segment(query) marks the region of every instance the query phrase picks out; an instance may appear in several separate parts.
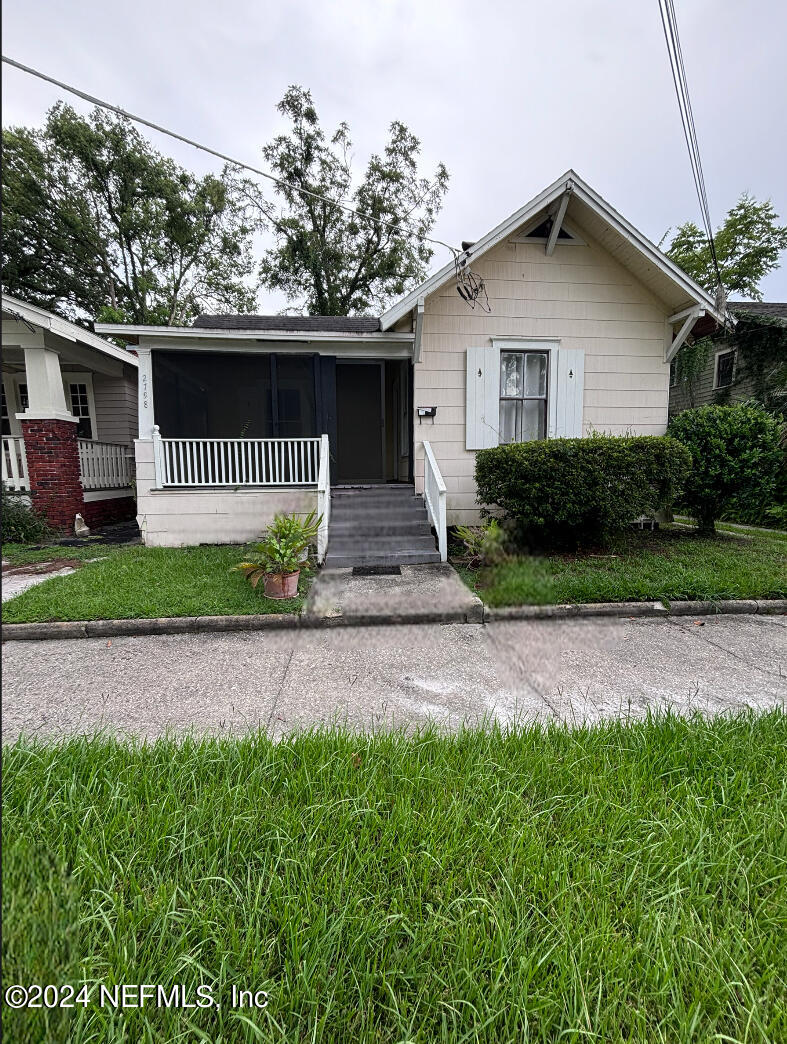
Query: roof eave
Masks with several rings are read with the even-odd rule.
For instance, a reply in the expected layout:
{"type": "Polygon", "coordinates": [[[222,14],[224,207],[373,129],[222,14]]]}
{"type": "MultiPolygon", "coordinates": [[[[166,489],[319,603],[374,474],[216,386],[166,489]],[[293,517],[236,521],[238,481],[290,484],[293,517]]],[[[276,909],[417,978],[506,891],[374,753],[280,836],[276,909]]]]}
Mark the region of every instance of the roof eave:
{"type": "MultiPolygon", "coordinates": [[[[572,194],[594,210],[647,257],[694,301],[720,322],[724,322],[724,315],[717,310],[714,299],[614,209],[573,171],[569,169],[539,194],[485,235],[460,257],[467,259],[478,257],[500,243],[517,228],[535,216],[564,193],[567,183],[571,181],[572,194]]],[[[455,262],[451,261],[385,312],[380,319],[381,328],[386,331],[416,307],[418,299],[429,295],[449,280],[455,272],[455,262]]]]}
{"type": "Polygon", "coordinates": [[[293,331],[222,329],[187,327],[143,326],[133,326],[122,324],[95,324],[96,331],[107,335],[137,339],[143,337],[150,339],[198,339],[256,341],[332,342],[381,344],[386,343],[408,343],[413,341],[415,334],[404,332],[388,333],[383,331],[377,332],[293,331]]]}
{"type": "Polygon", "coordinates": [[[53,334],[95,350],[133,366],[138,366],[138,359],[126,350],[111,344],[97,335],[53,313],[6,294],[2,294],[2,308],[19,314],[27,322],[53,334]]]}

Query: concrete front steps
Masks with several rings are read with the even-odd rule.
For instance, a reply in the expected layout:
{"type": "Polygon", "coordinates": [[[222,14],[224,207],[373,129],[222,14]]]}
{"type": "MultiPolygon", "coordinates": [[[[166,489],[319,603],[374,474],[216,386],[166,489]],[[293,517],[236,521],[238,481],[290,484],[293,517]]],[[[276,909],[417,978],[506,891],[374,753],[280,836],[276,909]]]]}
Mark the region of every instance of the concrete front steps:
{"type": "Polygon", "coordinates": [[[324,564],[327,569],[360,566],[387,566],[435,563],[440,561],[423,498],[415,495],[414,485],[390,484],[373,486],[337,487],[332,490],[328,547],[324,564]]]}

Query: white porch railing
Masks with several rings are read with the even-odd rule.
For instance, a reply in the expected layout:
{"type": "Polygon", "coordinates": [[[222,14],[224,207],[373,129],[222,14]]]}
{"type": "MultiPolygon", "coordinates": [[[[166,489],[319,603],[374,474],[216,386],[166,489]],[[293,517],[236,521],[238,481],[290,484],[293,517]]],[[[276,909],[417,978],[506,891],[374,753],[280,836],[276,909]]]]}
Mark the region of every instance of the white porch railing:
{"type": "Polygon", "coordinates": [[[84,490],[129,487],[135,474],[131,448],[125,445],[78,438],[78,446],[81,482],[84,490]]]}
{"type": "Polygon", "coordinates": [[[153,434],[156,487],[277,486],[317,486],[319,476],[321,439],[317,437],[289,439],[198,439],[162,438],[156,425],[153,434]]]}
{"type": "Polygon", "coordinates": [[[2,436],[2,483],[6,488],[16,491],[29,491],[29,478],[23,437],[2,436]]]}
{"type": "Polygon", "coordinates": [[[423,442],[425,458],[424,487],[424,497],[429,518],[436,531],[438,540],[438,547],[442,561],[447,561],[446,490],[446,486],[441,474],[431,446],[427,440],[423,442]]]}
{"type": "Polygon", "coordinates": [[[323,563],[327,549],[330,514],[331,493],[330,484],[330,462],[329,439],[327,434],[323,434],[321,438],[318,479],[317,486],[317,513],[321,520],[319,525],[317,543],[317,555],[319,563],[323,563]]]}

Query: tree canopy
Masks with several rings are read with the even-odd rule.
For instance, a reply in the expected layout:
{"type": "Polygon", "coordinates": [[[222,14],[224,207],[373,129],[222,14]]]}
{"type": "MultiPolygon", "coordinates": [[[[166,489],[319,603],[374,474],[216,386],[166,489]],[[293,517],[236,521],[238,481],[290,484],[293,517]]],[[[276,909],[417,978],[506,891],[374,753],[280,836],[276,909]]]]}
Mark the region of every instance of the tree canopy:
{"type": "MultiPolygon", "coordinates": [[[[745,192],[731,209],[713,237],[724,289],[730,295],[752,300],[761,300],[762,296],[759,285],[764,276],[779,267],[779,253],[787,249],[787,228],[778,224],[779,218],[770,201],[760,202],[745,192]]],[[[705,234],[694,222],[690,221],[678,226],[665,250],[666,254],[701,286],[712,294],[716,287],[716,275],[710,248],[705,234]]],[[[663,236],[662,243],[669,237],[671,229],[663,236]]]]}
{"type": "Polygon", "coordinates": [[[95,109],[87,119],[79,115],[62,102],[49,111],[44,129],[11,128],[3,131],[2,197],[4,221],[2,252],[2,290],[73,319],[168,325],[184,324],[202,310],[241,311],[254,309],[255,295],[248,281],[253,271],[250,229],[235,181],[227,172],[198,178],[155,150],[127,120],[95,109]]]}
{"type": "Polygon", "coordinates": [[[289,131],[274,138],[262,151],[272,173],[284,181],[271,189],[246,181],[238,183],[257,219],[258,228],[273,235],[274,245],[265,251],[260,267],[260,283],[267,289],[281,291],[299,310],[326,315],[357,314],[380,309],[424,278],[433,250],[418,237],[430,234],[449,182],[446,168],[440,163],[432,180],[418,174],[419,141],[402,122],[392,122],[383,152],[371,156],[362,177],[355,183],[351,163],[351,139],[347,123],[341,123],[329,140],[321,126],[310,91],[294,85],[287,90],[277,109],[291,122],[289,131]],[[341,200],[358,213],[357,217],[338,205],[341,200]],[[306,194],[303,189],[328,198],[329,203],[306,194]]]}

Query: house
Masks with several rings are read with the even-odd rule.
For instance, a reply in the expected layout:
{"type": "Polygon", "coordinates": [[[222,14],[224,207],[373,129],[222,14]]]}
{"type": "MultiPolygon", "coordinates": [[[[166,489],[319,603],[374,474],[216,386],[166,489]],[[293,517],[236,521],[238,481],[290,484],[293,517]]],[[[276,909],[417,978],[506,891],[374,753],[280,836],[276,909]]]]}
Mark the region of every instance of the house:
{"type": "Polygon", "coordinates": [[[97,330],[133,342],[140,360],[139,439],[136,444],[139,520],[146,544],[175,545],[248,540],[258,534],[275,512],[317,508],[324,516],[319,551],[329,565],[369,564],[446,558],[446,526],[479,519],[474,479],[475,451],[506,441],[606,432],[660,434],[667,428],[670,360],[702,315],[721,321],[711,298],[573,171],[569,171],[378,317],[201,316],[188,328],[97,326],[97,330]]]}
{"type": "Polygon", "coordinates": [[[5,489],[28,498],[58,528],[72,531],[77,512],[91,525],[133,519],[137,512],[132,487],[134,471],[133,442],[137,434],[137,357],[85,329],[43,309],[2,294],[2,481],[5,489]]]}
{"type": "MultiPolygon", "coordinates": [[[[682,380],[675,358],[671,365],[669,412],[672,416],[687,409],[713,403],[734,403],[753,398],[770,399],[770,393],[779,393],[782,399],[785,395],[784,380],[787,351],[783,351],[781,365],[768,367],[760,382],[756,381],[752,372],[741,355],[734,335],[723,339],[716,336],[719,332],[718,325],[708,317],[695,325],[694,333],[696,337],[713,336],[714,343],[700,372],[682,380]]],[[[787,328],[787,303],[748,301],[730,301],[727,308],[739,322],[745,323],[749,316],[779,321],[787,328]]]]}

